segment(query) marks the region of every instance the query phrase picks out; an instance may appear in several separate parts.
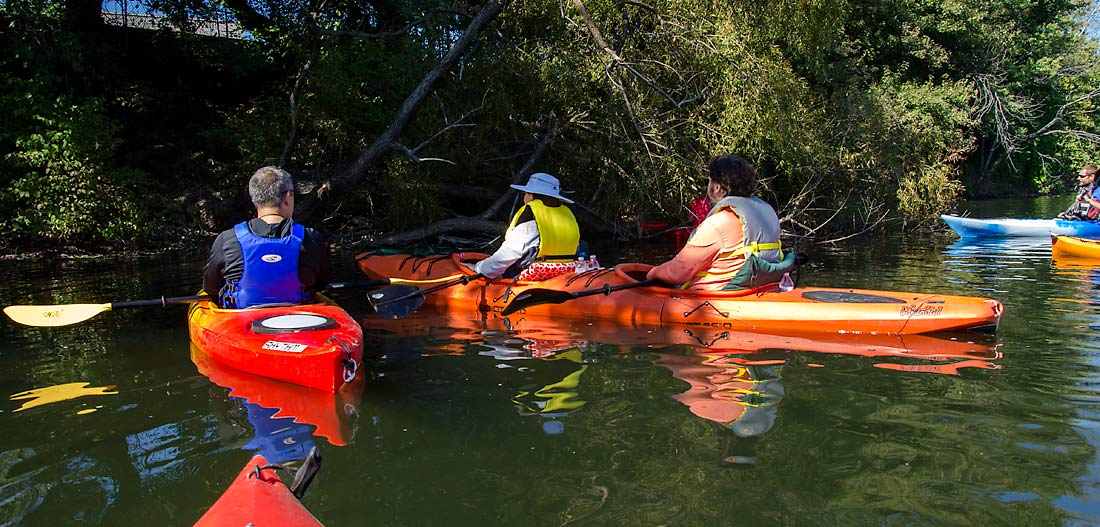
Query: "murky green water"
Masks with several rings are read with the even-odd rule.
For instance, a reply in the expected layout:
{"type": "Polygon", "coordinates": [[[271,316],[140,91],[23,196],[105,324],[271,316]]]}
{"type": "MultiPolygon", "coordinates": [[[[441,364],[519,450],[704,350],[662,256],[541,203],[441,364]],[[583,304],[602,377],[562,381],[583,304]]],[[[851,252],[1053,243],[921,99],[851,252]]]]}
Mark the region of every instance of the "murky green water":
{"type": "MultiPolygon", "coordinates": [[[[0,320],[0,325],[0,525],[192,525],[257,450],[291,457],[313,442],[324,455],[323,467],[303,502],[325,525],[532,525],[1088,525],[1100,523],[1100,337],[1100,268],[1054,268],[1047,244],[959,244],[951,233],[938,236],[858,239],[839,247],[799,247],[815,258],[801,279],[806,284],[994,296],[1007,310],[995,340],[915,338],[873,343],[888,354],[869,357],[867,342],[622,331],[614,327],[489,320],[427,312],[394,323],[376,320],[359,290],[334,295],[367,329],[367,353],[377,357],[360,394],[336,400],[297,392],[281,393],[311,425],[271,420],[271,411],[233,396],[211,380],[264,393],[256,381],[198,367],[192,360],[182,306],[109,312],[72,328],[28,328],[0,320]],[[35,406],[21,392],[44,389],[55,401],[35,406]]],[[[199,282],[200,253],[124,262],[38,262],[0,265],[6,284],[1,304],[104,302],[192,294],[199,282]]],[[[1055,213],[1065,200],[975,203],[975,216],[1055,213]]],[[[618,261],[668,254],[669,247],[623,250],[618,261]]],[[[338,279],[357,279],[349,264],[338,279]]],[[[606,264],[617,260],[608,248],[600,259],[606,264]]]]}

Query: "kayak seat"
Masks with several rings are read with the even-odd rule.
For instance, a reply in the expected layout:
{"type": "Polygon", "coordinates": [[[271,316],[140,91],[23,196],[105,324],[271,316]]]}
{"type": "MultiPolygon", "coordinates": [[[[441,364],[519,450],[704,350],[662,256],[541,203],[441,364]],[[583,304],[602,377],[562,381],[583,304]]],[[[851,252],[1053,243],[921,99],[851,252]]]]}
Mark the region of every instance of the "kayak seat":
{"type": "Polygon", "coordinates": [[[259,319],[254,321],[251,326],[251,330],[257,334],[275,334],[296,333],[304,331],[315,331],[335,328],[339,327],[339,323],[332,318],[311,314],[284,314],[259,319]]]}
{"type": "Polygon", "coordinates": [[[810,291],[802,293],[802,297],[808,299],[821,302],[836,303],[906,303],[905,300],[892,297],[861,293],[856,293],[839,291],[810,291]]]}

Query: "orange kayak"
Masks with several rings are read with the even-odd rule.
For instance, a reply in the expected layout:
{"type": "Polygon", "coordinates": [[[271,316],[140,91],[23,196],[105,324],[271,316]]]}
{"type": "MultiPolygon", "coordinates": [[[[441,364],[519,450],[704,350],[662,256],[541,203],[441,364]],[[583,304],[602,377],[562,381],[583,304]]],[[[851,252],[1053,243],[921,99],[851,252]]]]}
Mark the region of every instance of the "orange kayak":
{"type": "MultiPolygon", "coordinates": [[[[540,304],[514,313],[515,317],[551,317],[556,319],[609,320],[628,326],[672,326],[690,328],[708,328],[739,331],[909,334],[961,330],[995,330],[1003,310],[1002,304],[994,299],[935,294],[809,287],[799,287],[783,293],[775,283],[752,291],[698,291],[652,286],[620,290],[607,295],[596,294],[557,304],[540,304]]],[[[626,263],[610,268],[593,269],[580,274],[564,275],[540,282],[520,282],[509,279],[476,279],[428,294],[426,301],[446,309],[470,310],[500,313],[516,295],[533,288],[567,292],[590,291],[630,284],[643,280],[650,264],[626,263]]],[[[360,268],[370,278],[398,278],[412,280],[428,280],[451,276],[470,276],[475,272],[461,264],[486,258],[484,254],[466,253],[421,257],[400,254],[380,255],[365,253],[356,257],[360,268]]]]}
{"type": "Polygon", "coordinates": [[[308,511],[283,483],[273,469],[260,469],[268,464],[264,457],[256,455],[245,467],[222,495],[193,526],[198,527],[215,527],[244,526],[248,525],[256,527],[323,527],[321,523],[308,511]]]}
{"type": "Polygon", "coordinates": [[[207,301],[193,303],[188,314],[190,339],[197,347],[216,361],[241,371],[329,392],[335,392],[346,382],[353,380],[362,360],[363,335],[360,325],[342,309],[324,296],[317,295],[318,303],[243,309],[222,309],[207,301]]]}

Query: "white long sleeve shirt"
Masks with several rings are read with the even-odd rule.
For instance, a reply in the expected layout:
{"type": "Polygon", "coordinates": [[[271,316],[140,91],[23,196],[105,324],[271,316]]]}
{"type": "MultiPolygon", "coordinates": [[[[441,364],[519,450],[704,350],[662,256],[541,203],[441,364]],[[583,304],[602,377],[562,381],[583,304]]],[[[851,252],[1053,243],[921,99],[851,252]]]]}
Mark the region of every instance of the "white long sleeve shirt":
{"type": "Polygon", "coordinates": [[[490,278],[498,278],[513,264],[528,255],[537,253],[540,242],[540,235],[535,221],[531,220],[517,225],[506,233],[504,241],[499,249],[495,251],[493,255],[477,263],[474,270],[490,278]]]}

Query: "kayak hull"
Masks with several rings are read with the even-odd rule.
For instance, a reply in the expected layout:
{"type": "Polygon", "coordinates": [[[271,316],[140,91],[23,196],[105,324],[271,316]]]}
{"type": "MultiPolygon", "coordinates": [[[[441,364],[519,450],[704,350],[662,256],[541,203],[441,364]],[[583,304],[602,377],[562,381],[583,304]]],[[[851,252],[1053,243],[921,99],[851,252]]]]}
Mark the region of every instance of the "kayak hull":
{"type": "Polygon", "coordinates": [[[262,469],[257,472],[257,467],[265,467],[268,463],[264,456],[256,455],[244,468],[221,496],[193,526],[198,527],[238,527],[248,525],[255,527],[323,527],[321,523],[308,511],[283,483],[273,469],[262,469]]]}
{"type": "Polygon", "coordinates": [[[1045,238],[1053,234],[1093,238],[1100,238],[1100,222],[1052,219],[1002,218],[983,219],[945,215],[941,215],[941,219],[954,231],[962,237],[981,237],[985,236],[1018,237],[1038,237],[1045,238]]]}
{"type": "MultiPolygon", "coordinates": [[[[781,293],[775,283],[755,290],[742,292],[682,290],[664,287],[641,287],[582,297],[558,304],[544,304],[530,307],[513,314],[513,318],[534,317],[581,320],[608,320],[630,326],[670,326],[738,331],[915,334],[951,330],[995,329],[1003,310],[1001,303],[991,299],[933,294],[807,287],[781,293]]],[[[635,263],[560,276],[541,282],[476,279],[427,295],[426,302],[448,309],[471,310],[500,313],[515,296],[528,289],[546,289],[571,292],[588,291],[634,283],[642,279],[651,266],[635,263]]],[[[472,275],[473,271],[460,262],[481,260],[485,255],[471,253],[422,257],[403,255],[375,255],[367,253],[357,257],[360,268],[367,276],[424,280],[456,275],[472,275]]]]}
{"type": "Polygon", "coordinates": [[[1096,239],[1087,239],[1078,237],[1061,235],[1052,235],[1052,256],[1057,257],[1100,258],[1100,240],[1096,239]]]}
{"type": "Polygon", "coordinates": [[[221,364],[246,372],[327,392],[335,392],[346,382],[353,380],[362,360],[363,336],[361,326],[342,309],[323,296],[318,295],[319,303],[243,309],[220,309],[208,301],[193,303],[188,314],[190,339],[199,349],[221,364]]]}

